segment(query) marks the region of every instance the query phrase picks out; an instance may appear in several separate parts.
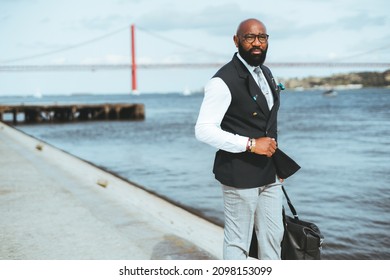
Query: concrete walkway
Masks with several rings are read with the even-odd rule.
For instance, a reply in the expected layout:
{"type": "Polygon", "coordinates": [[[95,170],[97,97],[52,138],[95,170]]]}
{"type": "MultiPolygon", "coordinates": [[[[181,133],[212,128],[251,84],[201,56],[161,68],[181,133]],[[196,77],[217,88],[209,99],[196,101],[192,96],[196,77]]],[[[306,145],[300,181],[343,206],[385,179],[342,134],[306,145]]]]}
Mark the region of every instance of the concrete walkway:
{"type": "Polygon", "coordinates": [[[132,259],[138,260],[159,259],[221,259],[223,234],[222,228],[213,224],[98,168],[23,133],[0,122],[0,259],[50,260],[55,259],[77,260],[132,259]]]}

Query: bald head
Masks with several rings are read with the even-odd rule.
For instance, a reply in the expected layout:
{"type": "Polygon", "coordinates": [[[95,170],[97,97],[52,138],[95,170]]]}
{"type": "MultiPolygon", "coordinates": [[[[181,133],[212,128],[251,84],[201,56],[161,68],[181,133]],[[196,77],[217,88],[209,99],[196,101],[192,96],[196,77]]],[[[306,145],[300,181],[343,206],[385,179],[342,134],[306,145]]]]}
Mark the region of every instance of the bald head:
{"type": "MultiPolygon", "coordinates": [[[[266,35],[266,28],[264,24],[260,21],[256,19],[253,18],[242,21],[237,28],[236,35],[237,35],[241,36],[248,33],[253,33],[249,31],[251,30],[254,29],[260,29],[264,30],[263,34],[264,32],[266,35]]],[[[255,34],[257,34],[256,32],[255,34]]]]}
{"type": "Polygon", "coordinates": [[[251,18],[243,21],[238,26],[236,35],[234,35],[233,39],[236,46],[240,55],[249,65],[254,66],[258,66],[264,63],[266,56],[268,48],[268,36],[266,28],[264,24],[260,21],[256,19],[251,18]]]}

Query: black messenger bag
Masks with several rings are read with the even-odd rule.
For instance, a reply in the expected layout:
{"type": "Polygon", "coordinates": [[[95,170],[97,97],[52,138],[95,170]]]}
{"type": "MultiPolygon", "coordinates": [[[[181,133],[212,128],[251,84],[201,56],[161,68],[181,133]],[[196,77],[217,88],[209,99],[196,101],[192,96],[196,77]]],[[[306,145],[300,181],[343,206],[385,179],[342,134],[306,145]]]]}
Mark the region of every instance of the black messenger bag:
{"type": "Polygon", "coordinates": [[[284,235],[282,243],[282,248],[281,257],[285,260],[317,260],[321,259],[321,250],[324,237],[318,227],[314,223],[302,220],[298,218],[298,215],[287,194],[287,193],[282,185],[282,189],[287,200],[288,205],[293,215],[293,217],[286,215],[284,209],[283,209],[284,235]]]}

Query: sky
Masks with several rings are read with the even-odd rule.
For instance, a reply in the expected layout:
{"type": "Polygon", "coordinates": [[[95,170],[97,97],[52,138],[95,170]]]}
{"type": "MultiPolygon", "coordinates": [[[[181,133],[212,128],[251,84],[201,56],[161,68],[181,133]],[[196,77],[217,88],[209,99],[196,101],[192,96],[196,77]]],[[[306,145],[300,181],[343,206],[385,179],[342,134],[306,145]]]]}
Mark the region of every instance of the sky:
{"type": "MultiPolygon", "coordinates": [[[[230,61],[236,49],[232,39],[239,23],[246,18],[257,18],[265,23],[270,38],[266,63],[285,62],[390,62],[390,2],[386,0],[253,0],[198,0],[194,1],[176,0],[55,0],[0,0],[0,66],[43,65],[129,64],[131,60],[130,52],[130,25],[135,25],[136,62],[140,65],[151,63],[214,63],[222,65],[230,61]]],[[[11,95],[94,93],[131,93],[131,69],[114,70],[62,71],[0,72],[0,96],[11,95]]],[[[139,68],[137,72],[137,93],[165,93],[169,92],[200,91],[217,70],[218,65],[200,68],[191,67],[181,68],[139,68]]],[[[290,68],[276,67],[271,69],[275,77],[282,79],[311,76],[327,76],[338,73],[387,70],[380,68],[361,68],[353,69],[331,68],[290,68]]]]}

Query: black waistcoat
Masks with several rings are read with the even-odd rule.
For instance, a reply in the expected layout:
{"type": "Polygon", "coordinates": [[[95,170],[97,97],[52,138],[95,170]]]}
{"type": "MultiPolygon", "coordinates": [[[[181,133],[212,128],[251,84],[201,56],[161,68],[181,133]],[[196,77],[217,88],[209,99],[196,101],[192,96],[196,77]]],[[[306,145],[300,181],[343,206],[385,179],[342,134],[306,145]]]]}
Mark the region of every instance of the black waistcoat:
{"type": "MultiPolygon", "coordinates": [[[[269,69],[265,66],[261,66],[263,72],[271,88],[274,99],[274,105],[271,111],[268,108],[266,100],[259,87],[248,70],[235,54],[232,60],[220,69],[214,76],[220,78],[225,82],[229,89],[232,97],[231,103],[221,123],[221,128],[226,131],[251,138],[256,138],[266,136],[277,139],[277,112],[280,104],[279,97],[280,90],[276,84],[269,69]],[[256,102],[252,97],[258,95],[256,102]]],[[[217,180],[223,184],[238,188],[250,188],[259,187],[274,182],[276,174],[275,167],[272,159],[265,156],[248,152],[236,153],[231,153],[220,149],[216,154],[215,158],[213,171],[217,180]]]]}

